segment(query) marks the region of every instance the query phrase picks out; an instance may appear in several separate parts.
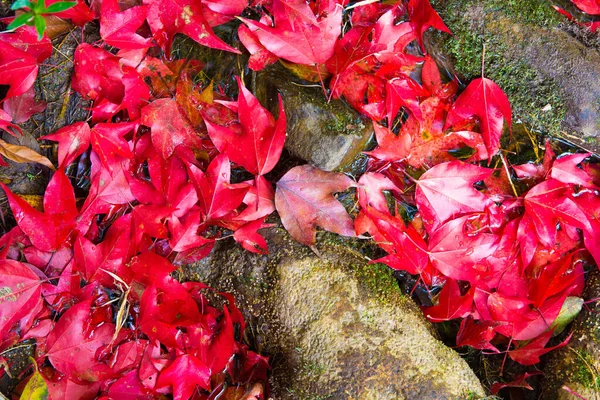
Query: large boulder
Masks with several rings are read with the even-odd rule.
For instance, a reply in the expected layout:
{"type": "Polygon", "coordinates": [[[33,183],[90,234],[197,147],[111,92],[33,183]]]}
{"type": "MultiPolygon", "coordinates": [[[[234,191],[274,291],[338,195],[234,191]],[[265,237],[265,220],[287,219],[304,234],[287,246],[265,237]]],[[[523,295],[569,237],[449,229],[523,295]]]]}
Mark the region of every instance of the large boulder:
{"type": "Polygon", "coordinates": [[[587,46],[580,41],[564,18],[552,8],[550,2],[533,0],[507,1],[484,0],[476,2],[465,0],[443,0],[437,2],[443,18],[455,35],[437,34],[433,36],[432,52],[448,56],[448,62],[458,74],[468,80],[481,76],[481,63],[485,59],[485,75],[495,81],[505,90],[512,104],[515,120],[522,120],[535,129],[546,132],[596,152],[600,151],[600,54],[596,48],[587,46]]]}
{"type": "Polygon", "coordinates": [[[455,351],[445,346],[436,336],[435,332],[409,297],[403,295],[386,267],[367,264],[363,256],[345,246],[333,244],[319,245],[319,255],[294,243],[284,231],[279,229],[269,239],[271,255],[259,256],[220,244],[213,254],[186,272],[187,276],[201,280],[221,290],[233,292],[248,321],[248,339],[271,358],[273,366],[272,386],[274,399],[330,398],[335,399],[440,399],[479,398],[484,395],[484,390],[474,373],[455,351]]]}

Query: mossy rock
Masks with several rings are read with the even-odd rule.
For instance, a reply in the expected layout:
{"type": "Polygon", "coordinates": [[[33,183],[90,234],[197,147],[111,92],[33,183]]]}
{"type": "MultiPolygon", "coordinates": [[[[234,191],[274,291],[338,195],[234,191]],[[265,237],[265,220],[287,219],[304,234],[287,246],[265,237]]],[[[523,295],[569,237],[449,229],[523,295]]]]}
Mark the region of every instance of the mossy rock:
{"type": "Polygon", "coordinates": [[[277,229],[268,234],[270,252],[268,256],[254,255],[221,243],[214,253],[199,264],[185,271],[186,277],[199,279],[221,290],[233,292],[248,321],[247,339],[270,357],[273,367],[272,385],[274,397],[280,399],[442,399],[477,398],[484,396],[484,390],[473,372],[455,351],[445,346],[437,337],[434,329],[411,299],[401,293],[389,269],[381,265],[368,265],[366,259],[357,252],[345,246],[330,244],[317,245],[319,255],[292,241],[284,230],[277,229]]]}
{"type": "Polygon", "coordinates": [[[317,84],[310,84],[299,79],[281,65],[276,64],[254,75],[253,89],[258,99],[276,115],[278,111],[278,94],[282,95],[287,121],[287,135],[285,147],[293,156],[303,159],[325,171],[342,170],[350,165],[358,157],[373,134],[372,124],[340,100],[328,100],[322,88],[317,84]]]}
{"type": "Polygon", "coordinates": [[[572,142],[579,146],[596,152],[600,151],[600,54],[595,48],[587,47],[565,29],[565,19],[551,7],[550,2],[533,0],[516,0],[498,1],[443,0],[435,2],[440,14],[455,36],[439,33],[431,34],[431,52],[447,62],[450,72],[456,72],[465,82],[482,75],[482,59],[485,58],[485,76],[497,82],[507,94],[513,108],[513,118],[524,122],[534,129],[572,142]]]}

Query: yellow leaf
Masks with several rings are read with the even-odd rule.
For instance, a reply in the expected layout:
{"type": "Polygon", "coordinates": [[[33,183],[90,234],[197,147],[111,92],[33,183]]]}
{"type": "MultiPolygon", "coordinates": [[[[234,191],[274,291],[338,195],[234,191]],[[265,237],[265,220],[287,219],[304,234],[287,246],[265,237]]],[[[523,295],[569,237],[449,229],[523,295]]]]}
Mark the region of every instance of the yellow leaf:
{"type": "Polygon", "coordinates": [[[25,387],[20,397],[20,400],[48,400],[48,388],[46,383],[41,374],[36,370],[25,387]]]}
{"type": "Polygon", "coordinates": [[[7,158],[18,163],[22,163],[35,162],[44,165],[53,170],[55,170],[54,166],[49,159],[41,155],[33,150],[29,148],[24,146],[11,144],[4,141],[0,139],[0,154],[7,158]]]}

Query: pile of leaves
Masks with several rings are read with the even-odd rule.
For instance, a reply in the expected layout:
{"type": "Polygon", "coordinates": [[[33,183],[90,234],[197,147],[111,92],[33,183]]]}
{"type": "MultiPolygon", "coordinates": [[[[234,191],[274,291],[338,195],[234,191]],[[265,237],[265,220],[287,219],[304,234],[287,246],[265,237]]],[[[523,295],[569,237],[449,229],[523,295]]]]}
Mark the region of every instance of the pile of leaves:
{"type": "MultiPolygon", "coordinates": [[[[58,165],[45,194],[41,212],[3,186],[18,225],[0,239],[0,313],[1,351],[25,341],[36,343],[35,372],[29,382],[47,387],[51,398],[156,397],[171,393],[174,398],[263,398],[268,361],[242,344],[244,322],[230,295],[219,294],[227,304],[217,308],[207,300],[216,296],[204,284],[178,282],[169,275],[178,266],[193,263],[209,255],[215,241],[230,235],[250,252],[267,253],[266,242],[257,230],[268,227],[264,220],[276,209],[286,230],[301,243],[314,246],[317,226],[345,236],[370,235],[388,255],[378,261],[415,275],[431,293],[434,305],[423,310],[433,322],[463,317],[457,343],[497,353],[504,352],[526,366],[538,362],[563,313],[581,306],[585,263],[598,261],[599,170],[580,153],[557,158],[548,147],[543,164],[510,165],[498,149],[503,130],[511,125],[511,108],[500,87],[483,77],[472,82],[457,98],[457,82],[443,80],[433,59],[426,54],[422,34],[430,27],[449,32],[427,0],[400,1],[396,3],[286,0],[202,2],[151,0],[121,4],[115,0],[87,3],[79,0],[75,7],[55,14],[81,26],[98,19],[102,43],[80,43],[75,52],[72,88],[92,103],[89,120],[69,125],[41,139],[58,142],[58,165]],[[170,58],[174,35],[185,34],[203,46],[236,53],[242,52],[216,35],[212,28],[237,18],[239,39],[250,55],[248,66],[256,71],[278,61],[304,79],[319,82],[328,98],[341,98],[373,121],[378,146],[370,152],[367,171],[357,183],[343,174],[321,171],[310,165],[293,167],[274,186],[266,177],[279,161],[284,146],[286,119],[281,98],[276,120],[237,78],[238,98],[226,98],[224,89],[202,79],[204,65],[196,60],[170,58]],[[79,206],[65,169],[83,156],[91,160],[90,190],[79,206]],[[354,221],[332,194],[356,187],[359,209],[354,221]],[[244,171],[248,180],[232,182],[232,167],[244,171]]],[[[0,34],[0,83],[9,86],[0,117],[2,129],[17,135],[18,125],[40,109],[33,87],[40,64],[53,52],[46,37],[39,41],[32,26],[0,34]]],[[[25,148],[10,148],[1,143],[2,154],[15,161],[37,161],[53,168],[51,161],[25,148]]]]}

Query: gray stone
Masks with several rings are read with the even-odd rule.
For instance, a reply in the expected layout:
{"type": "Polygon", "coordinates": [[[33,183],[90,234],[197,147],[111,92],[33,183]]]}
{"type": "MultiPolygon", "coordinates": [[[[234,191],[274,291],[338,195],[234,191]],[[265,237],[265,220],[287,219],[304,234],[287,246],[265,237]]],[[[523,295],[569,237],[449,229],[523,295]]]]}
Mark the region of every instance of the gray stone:
{"type": "Polygon", "coordinates": [[[340,100],[332,100],[328,102],[321,87],[317,85],[305,85],[279,65],[275,65],[256,75],[254,89],[260,101],[268,106],[273,113],[277,114],[277,93],[280,93],[283,99],[287,121],[287,137],[285,147],[293,156],[300,158],[326,171],[339,170],[349,166],[361,152],[373,133],[372,124],[353,110],[340,100]]]}
{"type": "Polygon", "coordinates": [[[366,264],[364,257],[345,246],[333,244],[319,245],[320,257],[293,242],[284,230],[278,230],[268,239],[271,253],[268,257],[255,255],[222,245],[209,257],[187,272],[185,278],[199,279],[221,290],[233,292],[248,321],[247,339],[271,357],[273,399],[450,399],[481,398],[485,392],[474,373],[456,352],[439,341],[433,328],[410,298],[401,294],[387,267],[366,264]]]}

